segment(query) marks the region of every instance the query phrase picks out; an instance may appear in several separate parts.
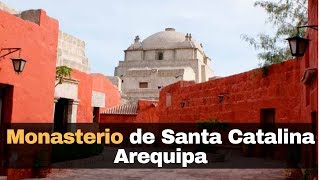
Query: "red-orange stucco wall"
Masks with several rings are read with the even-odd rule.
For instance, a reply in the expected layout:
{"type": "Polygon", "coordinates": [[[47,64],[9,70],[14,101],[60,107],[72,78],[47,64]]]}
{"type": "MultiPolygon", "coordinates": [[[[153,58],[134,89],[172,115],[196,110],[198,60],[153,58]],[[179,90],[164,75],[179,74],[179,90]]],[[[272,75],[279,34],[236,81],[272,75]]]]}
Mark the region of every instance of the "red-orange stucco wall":
{"type": "Polygon", "coordinates": [[[105,103],[106,107],[105,108],[101,108],[101,111],[105,110],[105,109],[119,105],[121,100],[120,94],[118,90],[107,77],[101,74],[91,74],[92,80],[92,85],[93,91],[97,91],[100,92],[105,93],[106,97],[106,99],[105,103]]]}
{"type": "MultiPolygon", "coordinates": [[[[313,123],[312,126],[314,127],[313,131],[316,135],[318,131],[317,126],[318,128],[318,75],[317,73],[312,80],[310,84],[303,85],[301,97],[301,119],[307,120],[309,122],[313,123]]],[[[301,67],[300,76],[303,77],[304,71],[309,68],[316,69],[318,74],[318,32],[319,31],[309,28],[307,30],[306,38],[310,39],[308,48],[304,56],[301,60],[301,67]]],[[[308,25],[318,25],[318,0],[308,0],[308,25]]],[[[306,163],[311,164],[318,164],[318,148],[314,149],[305,148],[300,152],[303,154],[302,156],[306,163]]],[[[316,147],[318,147],[318,142],[316,142],[316,147]]]]}
{"type": "MultiPolygon", "coordinates": [[[[0,83],[13,85],[12,108],[12,113],[4,119],[4,121],[15,122],[52,122],[53,120],[55,72],[57,56],[56,58],[58,35],[58,22],[55,20],[47,16],[45,11],[40,10],[40,25],[32,22],[26,21],[18,17],[12,15],[0,10],[0,48],[21,48],[21,58],[26,59],[27,61],[24,71],[19,75],[15,73],[10,58],[19,56],[17,52],[8,56],[4,59],[0,59],[0,83]]],[[[10,108],[6,107],[4,111],[10,108]]]]}
{"type": "MultiPolygon", "coordinates": [[[[302,110],[301,117],[302,119],[306,119],[311,122],[311,113],[314,112],[318,112],[318,76],[316,75],[310,84],[305,85],[304,84],[302,89],[303,93],[301,95],[301,106],[302,110]]],[[[309,29],[308,27],[306,36],[309,40],[310,39],[308,48],[303,58],[299,58],[298,60],[300,60],[301,64],[300,72],[300,76],[303,77],[304,71],[309,68],[313,68],[318,69],[318,31],[310,28],[309,29]]],[[[309,0],[308,5],[308,24],[311,25],[318,25],[318,1],[316,0],[309,0]]]]}
{"type": "Polygon", "coordinates": [[[79,103],[77,109],[77,123],[91,123],[92,121],[92,116],[93,118],[92,111],[91,101],[92,93],[92,80],[89,74],[73,69],[72,74],[72,78],[79,81],[78,86],[78,97],[79,103]]]}
{"type": "Polygon", "coordinates": [[[115,115],[107,114],[100,114],[100,123],[132,123],[136,122],[136,115],[127,115],[113,114],[115,115]]]}
{"type": "Polygon", "coordinates": [[[159,105],[160,117],[160,121],[167,122],[193,122],[199,120],[216,119],[231,122],[260,122],[260,110],[266,108],[276,108],[276,122],[300,122],[300,113],[301,111],[300,100],[302,84],[300,80],[300,62],[296,60],[288,60],[288,61],[270,66],[268,70],[268,76],[262,77],[262,71],[258,69],[227,77],[209,81],[204,83],[196,84],[189,82],[179,82],[164,88],[161,92],[159,105]],[[166,106],[166,95],[171,92],[171,97],[172,105],[169,107],[166,106]],[[224,95],[224,100],[220,103],[218,99],[218,95],[224,95]],[[184,107],[180,107],[182,102],[184,102],[184,107]]]}
{"type": "Polygon", "coordinates": [[[135,121],[139,123],[155,123],[159,122],[159,118],[158,105],[158,101],[146,100],[139,100],[138,103],[138,111],[137,109],[138,115],[137,113],[136,119],[135,121]]]}
{"type": "Polygon", "coordinates": [[[96,91],[104,93],[106,98],[105,103],[106,107],[104,108],[100,108],[100,112],[108,108],[119,105],[120,101],[120,94],[118,91],[113,85],[110,80],[105,77],[104,75],[100,74],[88,74],[74,69],[72,72],[72,78],[79,81],[78,88],[78,98],[79,102],[77,112],[77,123],[91,123],[92,121],[93,114],[92,99],[92,91],[96,91]]]}

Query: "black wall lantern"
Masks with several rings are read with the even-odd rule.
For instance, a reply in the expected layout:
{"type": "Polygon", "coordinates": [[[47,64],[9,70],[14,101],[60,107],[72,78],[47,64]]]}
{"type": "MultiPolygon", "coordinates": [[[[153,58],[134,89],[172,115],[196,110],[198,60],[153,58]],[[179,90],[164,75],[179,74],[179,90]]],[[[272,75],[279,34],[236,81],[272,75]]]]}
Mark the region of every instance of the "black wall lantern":
{"type": "Polygon", "coordinates": [[[0,59],[5,57],[6,56],[15,52],[19,51],[19,56],[15,58],[11,58],[14,70],[16,72],[19,74],[23,71],[26,63],[26,60],[21,58],[20,57],[21,52],[21,48],[2,48],[0,52],[0,58],[0,59]],[[1,55],[1,54],[4,50],[5,51],[7,52],[3,55],[1,55]]]}
{"type": "Polygon", "coordinates": [[[11,58],[15,72],[20,73],[23,71],[26,63],[26,60],[25,60],[21,58],[11,58]]]}
{"type": "Polygon", "coordinates": [[[306,50],[310,40],[306,38],[300,37],[298,34],[297,36],[288,38],[287,39],[289,43],[290,49],[292,56],[299,57],[303,56],[306,50]]]}
{"type": "Polygon", "coordinates": [[[308,46],[310,40],[306,38],[301,37],[299,34],[299,29],[302,28],[311,28],[315,30],[318,30],[318,26],[316,25],[307,25],[303,26],[298,26],[297,29],[297,35],[293,37],[288,38],[285,40],[288,40],[290,48],[290,49],[292,56],[298,57],[302,57],[304,54],[308,46]]]}

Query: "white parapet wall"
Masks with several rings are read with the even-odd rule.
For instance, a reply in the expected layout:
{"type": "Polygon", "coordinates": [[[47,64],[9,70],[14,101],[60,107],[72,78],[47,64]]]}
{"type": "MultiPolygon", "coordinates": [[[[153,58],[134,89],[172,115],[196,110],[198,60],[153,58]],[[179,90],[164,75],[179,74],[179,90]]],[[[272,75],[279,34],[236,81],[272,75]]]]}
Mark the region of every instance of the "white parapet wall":
{"type": "Polygon", "coordinates": [[[57,66],[61,66],[64,65],[80,71],[83,72],[88,73],[90,72],[90,68],[88,63],[88,59],[85,54],[85,42],[71,35],[61,31],[59,31],[58,47],[57,58],[57,66]]]}

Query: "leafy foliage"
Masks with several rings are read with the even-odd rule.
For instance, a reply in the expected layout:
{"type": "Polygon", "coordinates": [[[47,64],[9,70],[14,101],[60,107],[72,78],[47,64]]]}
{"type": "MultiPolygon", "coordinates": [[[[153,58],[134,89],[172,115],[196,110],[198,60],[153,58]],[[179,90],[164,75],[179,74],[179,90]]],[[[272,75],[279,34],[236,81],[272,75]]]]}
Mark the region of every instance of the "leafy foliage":
{"type": "Polygon", "coordinates": [[[62,84],[63,82],[63,78],[67,78],[71,79],[72,68],[71,68],[67,66],[59,66],[57,67],[56,68],[56,76],[59,80],[58,84],[56,86],[59,84],[62,84]]]}
{"type": "Polygon", "coordinates": [[[72,68],[71,68],[67,66],[59,66],[57,67],[56,68],[56,75],[58,78],[62,78],[67,77],[71,78],[71,76],[72,68]]]}
{"type": "MultiPolygon", "coordinates": [[[[242,39],[246,41],[251,45],[258,51],[257,55],[259,59],[263,61],[262,67],[266,67],[271,64],[281,62],[287,59],[292,58],[289,48],[285,39],[292,36],[295,36],[297,33],[296,27],[307,24],[308,19],[307,16],[307,0],[259,0],[254,3],[254,6],[263,8],[266,12],[268,16],[266,23],[271,23],[276,30],[274,34],[272,35],[261,33],[255,37],[251,37],[247,35],[241,35],[242,39]]],[[[300,33],[301,37],[305,34],[305,30],[301,28],[300,33]]]]}

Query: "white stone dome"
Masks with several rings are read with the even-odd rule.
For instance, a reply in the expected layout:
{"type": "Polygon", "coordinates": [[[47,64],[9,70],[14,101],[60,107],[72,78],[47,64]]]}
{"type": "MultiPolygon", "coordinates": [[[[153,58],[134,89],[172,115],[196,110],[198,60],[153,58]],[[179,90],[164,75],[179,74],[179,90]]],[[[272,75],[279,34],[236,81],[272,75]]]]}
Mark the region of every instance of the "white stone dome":
{"type": "Polygon", "coordinates": [[[195,41],[192,37],[189,39],[186,38],[186,33],[176,32],[174,28],[166,28],[165,31],[161,31],[150,36],[145,39],[141,42],[137,41],[128,48],[128,50],[143,49],[143,50],[162,49],[166,49],[185,48],[197,48],[201,51],[204,51],[203,50],[200,44],[195,41]]]}

